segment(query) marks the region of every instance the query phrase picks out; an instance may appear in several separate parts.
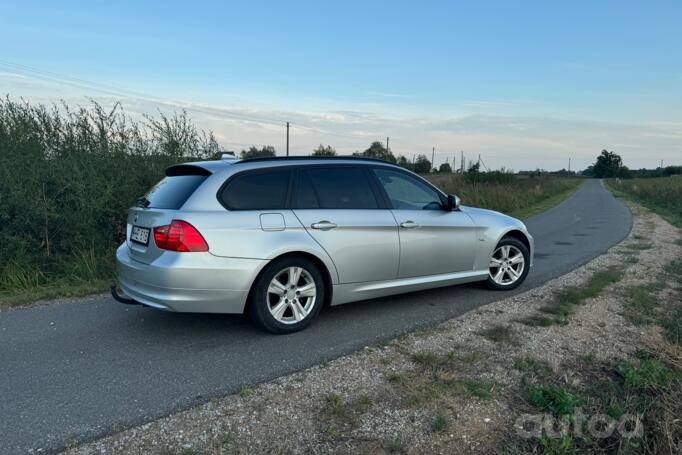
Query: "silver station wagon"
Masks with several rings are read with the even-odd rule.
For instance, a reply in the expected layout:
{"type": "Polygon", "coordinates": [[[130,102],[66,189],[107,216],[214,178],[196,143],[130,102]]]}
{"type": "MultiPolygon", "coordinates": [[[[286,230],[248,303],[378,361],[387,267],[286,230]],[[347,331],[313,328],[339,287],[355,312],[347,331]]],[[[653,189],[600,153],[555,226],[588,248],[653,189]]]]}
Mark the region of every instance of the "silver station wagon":
{"type": "Polygon", "coordinates": [[[386,162],[359,158],[326,158],[296,157],[196,162],[168,167],[165,177],[129,210],[126,241],[117,250],[120,289],[112,285],[112,294],[117,300],[176,312],[248,313],[261,328],[276,333],[296,332],[310,324],[324,306],[482,280],[492,289],[511,290],[523,282],[532,264],[533,239],[521,221],[493,211],[462,206],[457,196],[447,195],[416,174],[386,162]]]}

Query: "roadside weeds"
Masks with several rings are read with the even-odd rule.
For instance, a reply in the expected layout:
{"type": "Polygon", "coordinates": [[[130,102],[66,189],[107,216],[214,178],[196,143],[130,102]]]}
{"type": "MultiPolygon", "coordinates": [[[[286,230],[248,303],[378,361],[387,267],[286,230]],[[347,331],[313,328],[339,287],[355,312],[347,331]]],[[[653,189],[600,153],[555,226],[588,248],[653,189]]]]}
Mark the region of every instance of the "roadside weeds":
{"type": "Polygon", "coordinates": [[[636,206],[634,226],[628,238],[588,264],[533,290],[480,308],[428,329],[408,334],[381,346],[373,346],[322,365],[256,386],[245,385],[240,392],[66,451],[70,454],[111,453],[199,454],[258,453],[416,453],[572,453],[580,451],[607,453],[679,453],[682,448],[682,326],[680,232],[661,218],[636,206]]]}

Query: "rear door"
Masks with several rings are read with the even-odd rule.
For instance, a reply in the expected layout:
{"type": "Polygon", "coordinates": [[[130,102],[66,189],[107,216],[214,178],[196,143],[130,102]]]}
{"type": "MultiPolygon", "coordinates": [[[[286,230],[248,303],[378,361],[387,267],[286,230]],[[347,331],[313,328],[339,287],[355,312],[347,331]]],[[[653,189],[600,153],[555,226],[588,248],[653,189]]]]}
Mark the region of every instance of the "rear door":
{"type": "Polygon", "coordinates": [[[375,167],[373,171],[390,202],[393,214],[399,226],[400,246],[400,258],[399,277],[403,278],[442,274],[472,270],[476,251],[476,233],[475,226],[471,218],[461,211],[452,211],[443,207],[444,201],[439,192],[410,173],[385,167],[375,167]]]}
{"type": "Polygon", "coordinates": [[[318,166],[307,166],[299,168],[292,205],[295,214],[313,238],[325,249],[337,268],[340,283],[368,282],[393,279],[397,277],[399,257],[399,244],[397,224],[389,209],[385,205],[367,167],[348,165],[322,165],[318,166]]]}
{"type": "Polygon", "coordinates": [[[163,251],[157,248],[153,236],[153,228],[170,224],[175,214],[211,173],[207,170],[199,167],[191,166],[179,167],[175,169],[183,169],[182,172],[174,172],[155,185],[151,190],[138,200],[137,206],[131,208],[128,213],[126,242],[129,248],[129,256],[138,261],[149,264],[161,255],[163,251]]]}

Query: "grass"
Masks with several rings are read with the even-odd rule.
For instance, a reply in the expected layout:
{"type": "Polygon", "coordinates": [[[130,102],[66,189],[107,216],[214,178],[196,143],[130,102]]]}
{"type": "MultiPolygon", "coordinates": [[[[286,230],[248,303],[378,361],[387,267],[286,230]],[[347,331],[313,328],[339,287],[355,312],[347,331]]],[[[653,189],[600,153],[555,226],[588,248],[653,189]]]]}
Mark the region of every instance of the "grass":
{"type": "Polygon", "coordinates": [[[664,266],[664,270],[654,283],[643,285],[634,285],[623,290],[624,303],[623,315],[635,325],[657,325],[663,328],[665,336],[668,341],[682,347],[682,289],[679,285],[682,281],[682,259],[675,259],[664,266]],[[660,292],[667,288],[668,293],[665,298],[661,298],[660,292]]]}
{"type": "Polygon", "coordinates": [[[239,396],[242,398],[248,398],[253,395],[254,391],[251,387],[247,386],[242,386],[239,392],[239,396]]]}
{"type": "Polygon", "coordinates": [[[482,178],[478,181],[459,174],[432,174],[423,176],[449,194],[456,194],[461,198],[464,205],[487,208],[505,213],[518,218],[525,218],[543,211],[556,205],[568,197],[581,185],[584,180],[576,178],[546,177],[522,177],[511,174],[497,173],[498,179],[482,178]]]}
{"type": "Polygon", "coordinates": [[[331,417],[338,418],[347,418],[349,413],[348,409],[344,401],[339,394],[331,393],[325,397],[325,407],[324,411],[326,415],[331,417]]]}
{"type": "Polygon", "coordinates": [[[608,269],[594,273],[587,283],[581,286],[574,286],[566,288],[556,294],[553,300],[540,308],[540,314],[532,315],[520,321],[526,325],[535,326],[549,326],[555,324],[565,325],[568,321],[569,317],[573,314],[577,306],[582,304],[587,300],[596,297],[608,286],[621,280],[624,273],[623,269],[618,267],[610,267],[608,269]]]}
{"type": "Polygon", "coordinates": [[[551,374],[542,363],[526,358],[518,359],[514,367],[533,378],[525,382],[527,404],[532,408],[525,411],[532,414],[534,410],[553,415],[560,428],[567,424],[559,434],[550,434],[545,426],[540,437],[527,439],[519,438],[506,446],[502,453],[679,453],[682,448],[682,422],[679,418],[682,407],[682,374],[656,357],[645,353],[638,353],[633,359],[613,362],[600,362],[565,365],[558,374],[551,374]],[[624,416],[635,416],[641,419],[642,427],[641,437],[627,438],[621,436],[618,426],[624,416]],[[614,422],[614,432],[597,438],[590,430],[590,418],[598,415],[608,416],[614,422]],[[580,375],[581,380],[567,384],[563,375],[564,369],[580,375]],[[578,411],[583,418],[578,419],[578,411]]]}
{"type": "Polygon", "coordinates": [[[682,227],[682,176],[672,176],[670,177],[648,178],[642,178],[626,180],[610,179],[606,181],[607,187],[617,196],[626,198],[644,206],[663,217],[672,224],[678,227],[682,227]]]}
{"type": "Polygon", "coordinates": [[[434,417],[431,423],[431,431],[435,433],[439,433],[443,432],[447,429],[448,423],[447,416],[442,412],[438,412],[434,417]]]}
{"type": "Polygon", "coordinates": [[[551,367],[547,362],[529,357],[523,357],[515,360],[514,364],[514,368],[518,370],[523,374],[524,382],[528,382],[529,378],[530,380],[543,379],[549,377],[553,371],[551,367]]]}
{"type": "Polygon", "coordinates": [[[548,411],[556,415],[565,415],[573,413],[577,407],[582,404],[582,400],[571,393],[563,387],[555,385],[531,385],[528,389],[528,400],[537,408],[548,411]]]}
{"type": "Polygon", "coordinates": [[[637,393],[660,389],[663,389],[669,386],[675,377],[674,372],[659,360],[655,358],[648,357],[643,359],[639,363],[627,362],[622,362],[618,363],[616,370],[623,379],[623,383],[626,390],[637,393]]]}
{"type": "Polygon", "coordinates": [[[400,437],[396,435],[396,437],[389,441],[385,446],[386,451],[391,454],[402,453],[405,449],[405,445],[400,437]]]}
{"type": "Polygon", "coordinates": [[[479,331],[478,334],[491,341],[497,343],[502,343],[513,344],[516,342],[515,333],[511,327],[507,325],[498,324],[493,326],[479,331]]]}
{"type": "Polygon", "coordinates": [[[459,377],[454,369],[458,361],[453,352],[442,354],[427,352],[416,352],[408,356],[417,367],[415,371],[409,371],[402,374],[394,373],[389,373],[386,378],[394,387],[409,406],[419,406],[439,400],[446,400],[456,397],[471,397],[483,400],[488,400],[494,397],[498,385],[494,382],[477,380],[459,377]]]}
{"type": "MultiPolygon", "coordinates": [[[[183,111],[167,116],[160,113],[141,122],[126,115],[120,106],[105,107],[94,102],[84,107],[35,105],[6,97],[0,99],[0,192],[2,203],[0,214],[0,309],[42,299],[105,292],[115,275],[114,252],[125,236],[127,211],[134,201],[158,181],[167,166],[180,162],[210,159],[216,157],[219,147],[211,132],[200,130],[183,111]]],[[[581,180],[555,177],[523,178],[501,172],[466,174],[430,174],[426,177],[436,182],[444,189],[463,197],[466,204],[490,208],[519,216],[534,213],[556,203],[576,188],[581,180]]]]}
{"type": "MultiPolygon", "coordinates": [[[[101,250],[93,248],[77,249],[77,253],[55,254],[48,260],[25,259],[8,262],[0,268],[0,308],[19,305],[42,299],[49,299],[61,297],[75,297],[107,291],[111,281],[116,275],[113,258],[115,244],[108,244],[101,250]]],[[[465,204],[484,207],[504,212],[522,218],[538,213],[557,204],[575,191],[583,180],[551,177],[523,178],[509,174],[503,184],[494,181],[478,182],[469,182],[459,174],[434,174],[427,177],[446,190],[463,196],[465,204]]],[[[140,186],[138,192],[142,192],[145,188],[140,186]]],[[[125,219],[122,212],[120,218],[125,219]]]]}

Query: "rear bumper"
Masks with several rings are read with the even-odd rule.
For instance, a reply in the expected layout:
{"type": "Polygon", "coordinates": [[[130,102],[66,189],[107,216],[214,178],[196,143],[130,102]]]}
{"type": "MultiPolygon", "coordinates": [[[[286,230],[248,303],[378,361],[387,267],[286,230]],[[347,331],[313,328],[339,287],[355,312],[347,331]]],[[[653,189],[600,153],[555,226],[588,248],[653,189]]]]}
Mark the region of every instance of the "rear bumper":
{"type": "Polygon", "coordinates": [[[267,261],[258,259],[228,258],[215,256],[207,252],[180,253],[167,251],[151,263],[147,264],[132,259],[128,254],[129,248],[125,243],[118,248],[116,255],[120,286],[126,297],[144,305],[164,310],[182,312],[227,313],[242,313],[244,309],[251,284],[267,261]]]}

